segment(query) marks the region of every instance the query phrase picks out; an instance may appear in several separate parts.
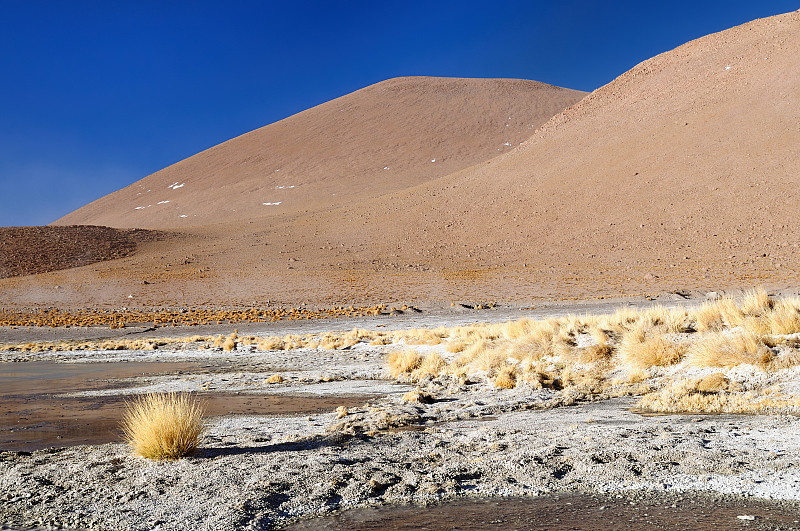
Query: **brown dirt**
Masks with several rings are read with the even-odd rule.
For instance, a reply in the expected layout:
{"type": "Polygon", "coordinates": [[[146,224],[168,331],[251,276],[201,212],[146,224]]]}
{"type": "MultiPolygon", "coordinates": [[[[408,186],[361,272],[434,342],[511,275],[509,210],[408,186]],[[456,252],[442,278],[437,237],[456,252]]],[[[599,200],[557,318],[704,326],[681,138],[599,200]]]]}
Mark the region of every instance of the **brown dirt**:
{"type": "Polygon", "coordinates": [[[5,278],[43,273],[82,266],[132,255],[135,251],[139,242],[157,239],[161,234],[157,232],[137,229],[131,230],[123,230],[100,226],[73,226],[62,226],[0,227],[0,278],[5,278]]]}
{"type": "Polygon", "coordinates": [[[723,498],[709,494],[695,493],[689,495],[643,495],[631,492],[628,496],[613,496],[574,494],[559,494],[528,498],[465,500],[423,507],[411,505],[350,510],[335,516],[305,520],[283,528],[291,531],[332,530],[366,531],[371,530],[395,531],[425,529],[469,529],[475,531],[518,529],[558,531],[603,531],[607,530],[652,531],[667,529],[763,530],[768,529],[796,529],[799,515],[795,508],[774,502],[733,497],[723,498]]]}
{"type": "MultiPolygon", "coordinates": [[[[791,74],[800,68],[800,11],[760,20],[699,39],[644,62],[561,113],[531,134],[534,119],[521,118],[538,95],[565,107],[568,94],[539,84],[418,78],[389,80],[228,142],[167,169],[67,216],[62,222],[135,223],[137,197],[152,181],[160,201],[173,193],[190,200],[182,209],[197,209],[197,221],[173,239],[144,247],[135,255],[91,267],[0,281],[0,295],[8,304],[131,307],[229,304],[294,306],[439,301],[527,301],[738,289],[759,285],[790,292],[800,286],[800,218],[795,214],[800,195],[800,77],[791,74]],[[515,132],[508,150],[497,151],[506,130],[515,132]],[[283,202],[264,216],[261,202],[283,202]],[[405,169],[396,180],[385,167],[405,169]],[[203,200],[191,190],[214,190],[203,200]],[[185,189],[167,188],[185,177],[185,189]],[[482,149],[468,142],[475,134],[482,149]]],[[[146,226],[172,227],[178,222],[150,210],[146,226]]]]}

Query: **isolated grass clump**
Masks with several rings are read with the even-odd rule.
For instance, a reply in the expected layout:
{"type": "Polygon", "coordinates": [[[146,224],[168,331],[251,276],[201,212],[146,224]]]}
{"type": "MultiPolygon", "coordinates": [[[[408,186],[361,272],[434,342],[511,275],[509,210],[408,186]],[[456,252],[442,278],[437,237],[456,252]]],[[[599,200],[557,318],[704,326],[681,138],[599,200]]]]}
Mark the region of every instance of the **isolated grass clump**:
{"type": "Polygon", "coordinates": [[[204,428],[204,409],[197,398],[187,393],[152,393],[126,402],[127,407],[122,419],[121,425],[126,439],[136,455],[151,459],[176,459],[191,454],[197,447],[204,428]]]}

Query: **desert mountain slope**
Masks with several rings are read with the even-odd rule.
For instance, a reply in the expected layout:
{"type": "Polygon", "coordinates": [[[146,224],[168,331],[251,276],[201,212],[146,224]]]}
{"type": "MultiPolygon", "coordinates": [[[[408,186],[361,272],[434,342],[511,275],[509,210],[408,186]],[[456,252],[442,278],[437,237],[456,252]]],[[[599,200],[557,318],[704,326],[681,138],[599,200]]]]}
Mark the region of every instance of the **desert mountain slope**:
{"type": "MultiPolygon", "coordinates": [[[[187,228],[180,239],[146,244],[133,256],[84,268],[45,277],[1,280],[7,300],[24,301],[34,283],[68,286],[84,302],[130,305],[239,303],[248,304],[328,304],[433,300],[530,300],[641,294],[667,297],[670,291],[746,288],[758,285],[796,293],[800,283],[800,80],[800,11],[752,22],[695,40],[644,62],[557,115],[519,145],[498,156],[435,175],[428,174],[373,195],[295,215],[237,219],[215,226],[187,228]],[[97,291],[105,298],[86,299],[97,291]]],[[[420,168],[430,163],[435,155],[425,151],[420,168]]]]}
{"type": "Polygon", "coordinates": [[[499,155],[526,140],[533,131],[558,112],[582,98],[585,93],[526,80],[407,77],[387,80],[331,101],[223,143],[173,165],[63,217],[55,224],[94,224],[118,227],[178,228],[316,210],[348,204],[426,182],[499,155]]]}
{"type": "MultiPolygon", "coordinates": [[[[698,39],[644,62],[550,120],[524,144],[499,157],[435,181],[337,212],[337,219],[356,220],[339,230],[356,240],[376,242],[370,250],[374,258],[401,253],[423,257],[428,264],[444,259],[478,269],[506,266],[560,270],[564,275],[601,283],[614,276],[620,285],[663,276],[684,277],[685,282],[717,286],[732,279],[765,273],[775,281],[800,268],[800,124],[800,11],[760,20],[698,39]]],[[[319,224],[329,226],[332,220],[318,216],[319,224]]]]}

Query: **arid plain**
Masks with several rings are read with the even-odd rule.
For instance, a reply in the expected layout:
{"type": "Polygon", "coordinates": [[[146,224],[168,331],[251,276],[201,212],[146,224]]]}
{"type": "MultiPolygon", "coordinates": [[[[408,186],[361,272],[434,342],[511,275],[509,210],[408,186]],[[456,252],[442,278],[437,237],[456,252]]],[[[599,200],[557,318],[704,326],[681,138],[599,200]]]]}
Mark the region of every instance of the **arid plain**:
{"type": "MultiPolygon", "coordinates": [[[[560,529],[540,519],[554,509],[567,522],[572,500],[589,512],[569,525],[596,530],[598,514],[609,528],[799,529],[796,423],[800,402],[800,263],[797,208],[800,191],[800,11],[710,34],[646,61],[590,94],[533,81],[412,77],[383,81],[218,145],[88,204],[47,227],[0,228],[0,380],[4,405],[0,426],[0,523],[8,526],[119,529],[271,529],[353,508],[496,497],[542,501],[526,515],[531,528],[560,529]],[[179,460],[155,461],[132,455],[117,429],[125,398],[166,391],[191,391],[206,400],[210,414],[196,454],[179,460]]],[[[310,520],[301,525],[349,527],[380,516],[362,513],[351,520],[310,520]]],[[[465,527],[497,528],[471,519],[465,527]]]]}

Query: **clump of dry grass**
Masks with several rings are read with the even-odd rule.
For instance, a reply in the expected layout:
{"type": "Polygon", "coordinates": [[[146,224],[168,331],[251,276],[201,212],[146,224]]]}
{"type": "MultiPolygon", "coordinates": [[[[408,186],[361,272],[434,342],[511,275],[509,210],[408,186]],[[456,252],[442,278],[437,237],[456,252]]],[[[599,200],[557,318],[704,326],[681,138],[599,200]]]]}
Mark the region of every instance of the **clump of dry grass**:
{"type": "Polygon", "coordinates": [[[204,428],[204,408],[194,396],[186,393],[160,393],[158,394],[148,394],[128,402],[121,424],[126,439],[132,447],[135,454],[152,459],[176,459],[192,453],[197,447],[204,428]]]}
{"type": "Polygon", "coordinates": [[[257,341],[257,349],[261,351],[278,350],[284,350],[285,345],[283,340],[277,337],[267,337],[261,339],[257,341]]]}
{"type": "Polygon", "coordinates": [[[402,398],[403,401],[412,403],[429,404],[435,402],[434,396],[418,388],[416,388],[404,394],[402,398]]]}
{"type": "Polygon", "coordinates": [[[745,330],[740,330],[729,334],[717,334],[697,342],[689,348],[686,361],[689,366],[700,367],[711,367],[730,368],[740,365],[749,364],[757,366],[763,369],[767,368],[774,357],[774,353],[770,348],[771,340],[765,336],[761,336],[745,330]]]}
{"type": "Polygon", "coordinates": [[[515,365],[505,364],[498,368],[494,380],[494,386],[501,389],[513,389],[517,383],[517,373],[515,365]]]}
{"type": "Polygon", "coordinates": [[[410,350],[390,352],[387,358],[390,373],[392,377],[397,378],[404,376],[410,376],[412,372],[419,368],[423,360],[422,356],[415,351],[410,350]]]}
{"type": "Polygon", "coordinates": [[[725,297],[711,302],[706,303],[692,313],[698,331],[719,332],[727,328],[732,328],[740,325],[744,317],[744,313],[739,307],[733,299],[725,297]]]}
{"type": "Polygon", "coordinates": [[[614,348],[607,344],[596,344],[576,350],[577,360],[581,363],[587,364],[610,360],[614,352],[614,348]]]}
{"type": "Polygon", "coordinates": [[[440,354],[433,352],[424,357],[424,359],[420,362],[418,367],[413,371],[412,375],[415,380],[419,380],[426,377],[438,377],[447,365],[445,361],[440,354]]]}
{"type": "Polygon", "coordinates": [[[757,288],[757,289],[747,291],[741,305],[741,311],[746,315],[754,316],[763,315],[773,309],[774,301],[763,288],[757,288]]]}
{"type": "Polygon", "coordinates": [[[726,391],[731,388],[730,380],[722,373],[715,373],[696,379],[693,383],[694,392],[705,393],[716,393],[726,391]]]}
{"type": "Polygon", "coordinates": [[[782,335],[787,334],[792,334],[800,332],[800,298],[794,297],[776,301],[771,308],[772,311],[768,313],[766,318],[769,328],[769,333],[782,335]]]}
{"type": "Polygon", "coordinates": [[[223,351],[228,352],[232,351],[236,348],[238,344],[236,340],[237,338],[236,334],[232,334],[225,339],[222,345],[223,351]]]}
{"type": "Polygon", "coordinates": [[[630,368],[639,370],[648,368],[672,365],[681,361],[686,351],[686,347],[669,340],[662,335],[651,336],[642,328],[637,327],[626,334],[617,350],[618,357],[621,363],[630,368]]]}
{"type": "Polygon", "coordinates": [[[265,380],[265,383],[269,384],[273,384],[280,383],[284,382],[284,379],[282,375],[276,373],[272,375],[265,380]]]}

